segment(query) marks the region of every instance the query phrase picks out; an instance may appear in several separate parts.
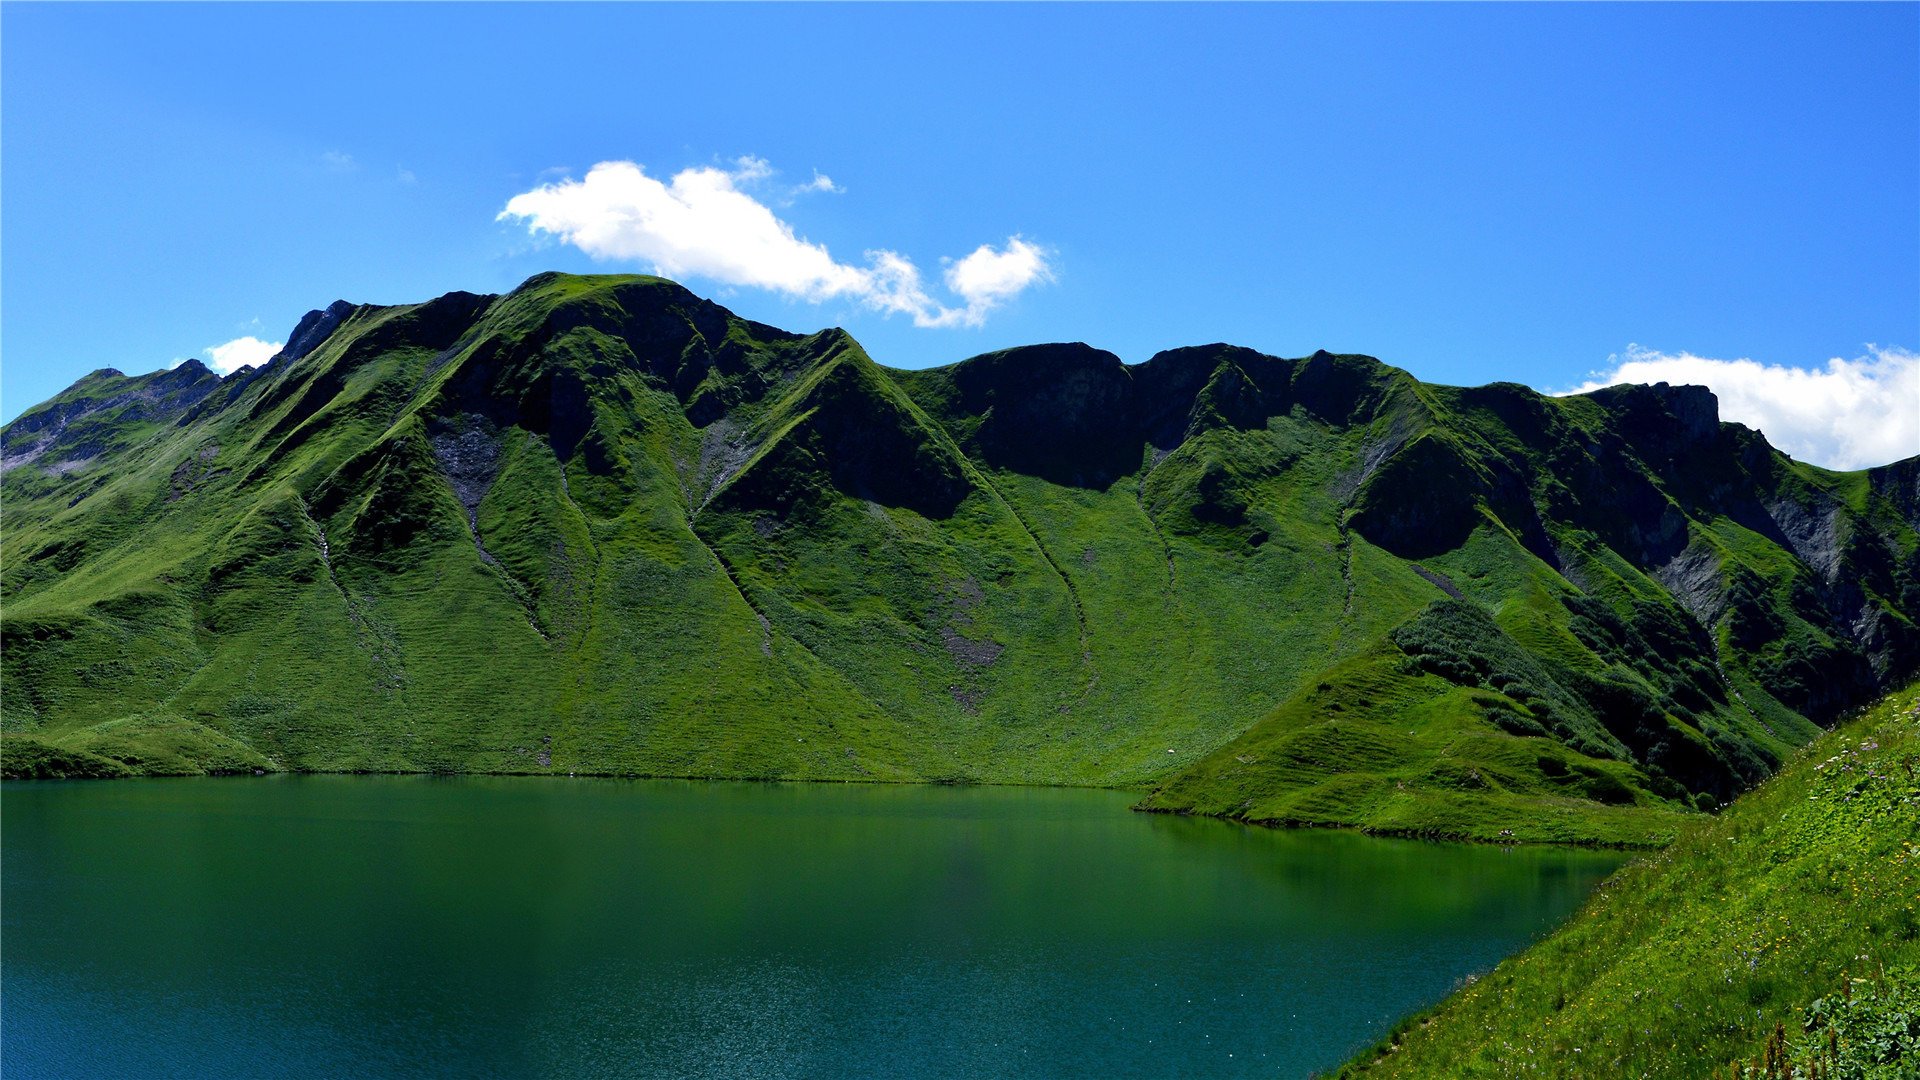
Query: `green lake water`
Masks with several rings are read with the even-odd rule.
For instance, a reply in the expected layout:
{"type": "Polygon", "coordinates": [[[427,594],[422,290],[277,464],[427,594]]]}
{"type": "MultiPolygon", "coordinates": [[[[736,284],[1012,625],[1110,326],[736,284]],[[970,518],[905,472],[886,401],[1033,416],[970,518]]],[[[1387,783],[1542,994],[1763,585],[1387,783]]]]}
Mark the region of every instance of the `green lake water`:
{"type": "Polygon", "coordinates": [[[419,777],[275,777],[238,779],[9,783],[0,792],[0,1070],[5,1077],[380,1077],[1301,1076],[1328,1067],[1561,921],[1621,859],[1605,852],[1428,844],[1322,831],[1288,832],[1129,812],[1130,795],[1088,790],[419,777]]]}

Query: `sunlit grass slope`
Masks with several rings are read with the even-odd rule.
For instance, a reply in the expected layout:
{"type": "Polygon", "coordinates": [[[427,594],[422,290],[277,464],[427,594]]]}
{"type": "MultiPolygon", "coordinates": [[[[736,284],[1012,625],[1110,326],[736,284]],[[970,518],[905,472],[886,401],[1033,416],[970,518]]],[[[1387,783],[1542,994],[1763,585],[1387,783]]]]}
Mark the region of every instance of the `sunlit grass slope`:
{"type": "Polygon", "coordinates": [[[106,775],[251,770],[406,770],[1092,784],[1141,788],[1155,809],[1461,836],[1648,843],[1769,774],[1780,759],[1920,658],[1920,466],[1838,475],[1791,462],[1746,428],[1720,423],[1702,388],[1628,387],[1562,400],[1513,386],[1433,387],[1367,356],[1276,358],[1221,344],[1174,350],[1134,366],[1086,345],[1035,345],[912,373],[879,366],[842,330],[800,335],[749,322],[660,278],[544,275],[501,297],[458,293],[403,307],[336,304],[307,316],[271,364],[222,378],[195,364],[139,377],[99,371],[0,431],[0,731],[7,775],[106,775]]]}
{"type": "Polygon", "coordinates": [[[1920,1074],[1920,722],[1920,689],[1909,687],[1804,749],[1777,775],[1714,818],[1689,824],[1672,846],[1630,865],[1604,884],[1568,925],[1424,1014],[1405,1020],[1393,1035],[1346,1067],[1351,1076],[1752,1077],[1908,1077],[1920,1074]]]}

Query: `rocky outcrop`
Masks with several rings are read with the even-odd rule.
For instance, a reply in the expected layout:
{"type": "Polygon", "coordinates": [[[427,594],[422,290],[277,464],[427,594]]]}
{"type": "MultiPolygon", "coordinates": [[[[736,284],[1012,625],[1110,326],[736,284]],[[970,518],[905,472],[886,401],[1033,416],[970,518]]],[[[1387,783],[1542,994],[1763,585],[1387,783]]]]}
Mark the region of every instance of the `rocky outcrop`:
{"type": "Polygon", "coordinates": [[[184,415],[218,388],[222,380],[197,359],[190,359],[174,367],[131,378],[110,367],[89,374],[53,400],[22,415],[0,433],[0,473],[32,462],[48,470],[90,459],[105,450],[114,436],[131,425],[149,422],[167,422],[184,415]]]}

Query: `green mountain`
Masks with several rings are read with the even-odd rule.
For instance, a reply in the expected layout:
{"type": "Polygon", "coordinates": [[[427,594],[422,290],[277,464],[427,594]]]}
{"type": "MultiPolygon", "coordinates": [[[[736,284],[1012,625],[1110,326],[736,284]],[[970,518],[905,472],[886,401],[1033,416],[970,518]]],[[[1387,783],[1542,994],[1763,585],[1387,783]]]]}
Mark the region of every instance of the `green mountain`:
{"type": "Polygon", "coordinates": [[[1647,843],[1768,775],[1789,752],[1920,664],[1920,460],[1841,474],[1790,461],[1748,428],[1720,422],[1705,388],[1637,385],[1554,399],[1516,385],[1434,387],[1366,356],[1272,357],[1221,344],[1169,351],[1135,366],[1078,343],[1014,349],[923,372],[882,368],[840,329],[802,336],[744,320],[660,278],[541,275],[502,297],[457,294],[395,308],[339,303],[304,318],[273,362],[220,378],[195,362],[141,377],[100,370],[0,431],[5,538],[0,543],[0,726],[9,776],[262,769],[471,771],[1098,784],[1140,788],[1152,809],[1431,834],[1647,843]]]}
{"type": "Polygon", "coordinates": [[[1646,857],[1608,880],[1568,924],[1427,1012],[1402,1021],[1391,1036],[1347,1066],[1341,1076],[1418,1077],[1546,1075],[1555,1077],[1768,1080],[1817,1077],[1893,1080],[1920,1075],[1920,791],[1920,688],[1909,687],[1811,746],[1780,773],[1716,818],[1702,820],[1666,850],[1646,857]]]}

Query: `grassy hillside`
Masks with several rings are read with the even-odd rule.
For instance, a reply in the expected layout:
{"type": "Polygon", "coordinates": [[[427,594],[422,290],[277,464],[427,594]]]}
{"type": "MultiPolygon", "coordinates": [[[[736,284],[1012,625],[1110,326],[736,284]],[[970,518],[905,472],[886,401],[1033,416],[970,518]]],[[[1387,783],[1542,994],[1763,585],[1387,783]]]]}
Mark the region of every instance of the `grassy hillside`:
{"type": "Polygon", "coordinates": [[[1814,743],[1786,768],[1717,817],[1688,826],[1675,844],[1622,870],[1562,929],[1427,1012],[1403,1022],[1393,1036],[1345,1068],[1345,1076],[1774,1077],[1909,1077],[1920,1073],[1920,710],[1920,688],[1909,687],[1814,743]]]}
{"type": "Polygon", "coordinates": [[[1035,345],[913,373],[880,367],[842,330],[799,335],[744,320],[660,278],[544,274],[503,297],[460,294],[392,308],[338,303],[305,318],[270,364],[221,378],[195,364],[139,377],[100,371],[0,431],[0,763],[11,776],[296,769],[466,771],[1093,784],[1141,788],[1155,809],[1462,836],[1658,843],[1683,819],[1757,782],[1829,720],[1920,662],[1920,461],[1844,475],[1796,464],[1741,426],[1720,423],[1703,388],[1631,386],[1560,400],[1514,386],[1432,387],[1367,356],[1276,358],[1220,344],[1171,351],[1134,366],[1086,345],[1035,345]]]}

